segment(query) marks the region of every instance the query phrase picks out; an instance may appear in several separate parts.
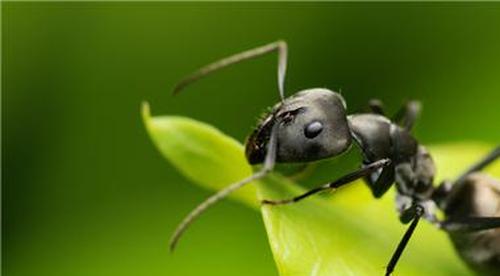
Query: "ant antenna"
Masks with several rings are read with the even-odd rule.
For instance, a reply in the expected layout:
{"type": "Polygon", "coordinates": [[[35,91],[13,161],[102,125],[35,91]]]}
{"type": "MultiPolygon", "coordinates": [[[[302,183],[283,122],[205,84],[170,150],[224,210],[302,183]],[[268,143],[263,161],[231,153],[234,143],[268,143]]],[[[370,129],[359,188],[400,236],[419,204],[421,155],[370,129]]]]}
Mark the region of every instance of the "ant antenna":
{"type": "Polygon", "coordinates": [[[201,203],[186,216],[176,229],[170,240],[169,246],[171,253],[175,248],[177,243],[182,235],[193,221],[210,207],[234,191],[253,181],[263,178],[272,170],[275,164],[277,147],[277,132],[280,121],[276,120],[274,125],[271,131],[271,135],[269,141],[265,160],[262,169],[250,176],[240,181],[230,185],[211,196],[201,203]]]}
{"type": "Polygon", "coordinates": [[[239,53],[214,62],[199,69],[186,77],[176,84],[173,90],[173,95],[177,94],[187,86],[204,77],[211,73],[234,64],[264,55],[274,51],[278,51],[278,87],[281,100],[282,102],[284,99],[284,86],[287,64],[287,56],[288,48],[285,41],[280,40],[275,42],[239,53]]]}

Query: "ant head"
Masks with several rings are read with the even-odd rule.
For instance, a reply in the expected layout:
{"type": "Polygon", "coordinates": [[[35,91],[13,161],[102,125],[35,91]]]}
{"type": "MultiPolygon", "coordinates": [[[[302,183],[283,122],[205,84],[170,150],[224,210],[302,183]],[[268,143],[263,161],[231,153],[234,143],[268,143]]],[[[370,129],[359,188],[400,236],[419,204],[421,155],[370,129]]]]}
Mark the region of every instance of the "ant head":
{"type": "Polygon", "coordinates": [[[351,144],[351,136],[347,121],[345,102],[341,95],[326,89],[316,88],[301,91],[278,104],[271,111],[260,123],[246,141],[246,156],[250,164],[262,163],[266,155],[267,145],[273,125],[278,123],[277,153],[275,161],[289,163],[314,161],[338,155],[347,150],[351,144]]]}

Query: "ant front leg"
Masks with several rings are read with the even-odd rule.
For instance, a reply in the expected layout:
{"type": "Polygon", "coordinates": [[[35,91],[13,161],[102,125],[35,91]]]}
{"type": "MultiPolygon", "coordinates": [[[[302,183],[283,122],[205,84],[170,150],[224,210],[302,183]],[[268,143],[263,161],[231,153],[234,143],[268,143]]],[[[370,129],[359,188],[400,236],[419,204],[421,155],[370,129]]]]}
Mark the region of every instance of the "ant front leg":
{"type": "Polygon", "coordinates": [[[357,171],[350,173],[332,182],[312,189],[303,194],[289,199],[279,200],[263,200],[262,203],[264,204],[275,205],[288,204],[297,202],[303,199],[320,192],[326,190],[333,190],[338,188],[344,185],[352,182],[360,178],[365,177],[373,172],[390,164],[392,162],[388,159],[382,159],[365,166],[357,171]]]}

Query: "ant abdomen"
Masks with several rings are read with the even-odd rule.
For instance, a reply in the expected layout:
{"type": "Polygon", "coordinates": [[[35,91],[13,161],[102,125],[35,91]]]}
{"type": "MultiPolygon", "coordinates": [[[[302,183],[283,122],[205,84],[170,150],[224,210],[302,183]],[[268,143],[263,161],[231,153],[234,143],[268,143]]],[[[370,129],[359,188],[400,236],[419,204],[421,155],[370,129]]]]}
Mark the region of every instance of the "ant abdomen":
{"type": "MultiPolygon", "coordinates": [[[[467,176],[464,180],[464,184],[456,192],[444,211],[448,219],[455,220],[459,220],[462,218],[487,217],[500,217],[500,181],[484,173],[474,173],[467,176]]],[[[449,232],[450,237],[457,251],[461,257],[467,264],[481,275],[499,275],[500,261],[500,228],[494,228],[485,230],[470,232],[465,231],[449,232]]]]}

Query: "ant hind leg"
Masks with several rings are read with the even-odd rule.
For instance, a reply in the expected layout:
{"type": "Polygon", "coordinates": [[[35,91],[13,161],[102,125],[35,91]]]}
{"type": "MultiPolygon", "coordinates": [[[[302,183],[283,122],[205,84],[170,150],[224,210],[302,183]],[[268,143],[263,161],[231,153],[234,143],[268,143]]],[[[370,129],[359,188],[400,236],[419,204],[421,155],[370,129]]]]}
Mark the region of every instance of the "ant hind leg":
{"type": "Polygon", "coordinates": [[[465,178],[472,173],[476,172],[481,170],[493,162],[500,157],[500,145],[497,147],[484,157],[474,164],[468,169],[455,181],[455,185],[459,185],[460,183],[464,182],[465,178]]]}
{"type": "Polygon", "coordinates": [[[452,219],[446,220],[440,223],[440,227],[445,230],[449,232],[472,232],[490,229],[499,228],[500,226],[500,217],[465,217],[467,218],[456,219],[452,219]]]}

